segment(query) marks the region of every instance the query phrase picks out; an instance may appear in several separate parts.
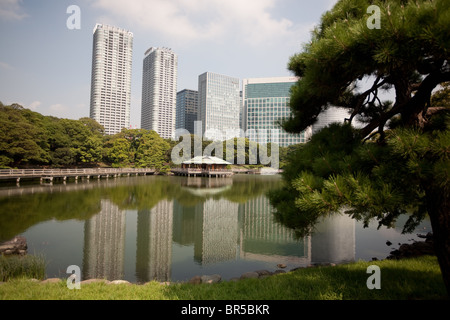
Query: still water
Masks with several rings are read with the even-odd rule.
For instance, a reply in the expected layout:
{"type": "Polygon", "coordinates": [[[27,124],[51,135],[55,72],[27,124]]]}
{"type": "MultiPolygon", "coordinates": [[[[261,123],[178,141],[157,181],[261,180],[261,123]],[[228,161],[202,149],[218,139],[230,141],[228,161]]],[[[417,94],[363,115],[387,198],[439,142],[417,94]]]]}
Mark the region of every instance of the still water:
{"type": "Polygon", "coordinates": [[[135,283],[144,283],[152,280],[163,281],[186,281],[197,275],[221,274],[223,280],[227,280],[249,271],[264,270],[275,271],[278,264],[286,264],[286,270],[316,263],[342,263],[360,260],[383,259],[400,244],[418,240],[417,234],[425,234],[431,230],[429,221],[424,221],[413,234],[401,235],[402,220],[396,228],[382,228],[378,230],[376,224],[364,229],[362,224],[345,215],[335,214],[321,221],[313,235],[297,240],[292,231],[274,222],[269,201],[265,195],[270,189],[281,187],[282,181],[281,176],[236,175],[229,178],[209,178],[151,176],[70,182],[66,184],[13,186],[0,188],[0,242],[18,235],[24,236],[28,243],[28,254],[42,254],[48,263],[46,271],[48,277],[67,278],[67,266],[76,265],[81,268],[83,279],[104,278],[111,280],[123,279],[135,283]],[[393,242],[392,246],[387,246],[386,241],[393,242]]]}

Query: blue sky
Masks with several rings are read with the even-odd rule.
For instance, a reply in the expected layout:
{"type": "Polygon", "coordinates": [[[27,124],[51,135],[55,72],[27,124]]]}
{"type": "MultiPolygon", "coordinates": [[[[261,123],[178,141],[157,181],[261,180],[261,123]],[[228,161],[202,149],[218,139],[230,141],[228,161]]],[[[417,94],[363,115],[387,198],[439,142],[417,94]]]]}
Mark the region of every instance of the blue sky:
{"type": "Polygon", "coordinates": [[[0,0],[0,100],[5,104],[18,103],[37,112],[62,118],[76,119],[89,116],[92,40],[92,32],[96,23],[108,24],[130,30],[134,35],[131,116],[131,126],[140,128],[142,65],[145,51],[150,47],[170,47],[178,54],[178,89],[197,89],[198,76],[207,71],[241,78],[290,76],[287,66],[290,56],[300,51],[303,43],[309,41],[312,28],[320,22],[321,16],[335,4],[336,0],[100,0],[0,0]],[[66,9],[73,4],[80,8],[80,29],[67,29],[67,21],[71,15],[66,9]]]}

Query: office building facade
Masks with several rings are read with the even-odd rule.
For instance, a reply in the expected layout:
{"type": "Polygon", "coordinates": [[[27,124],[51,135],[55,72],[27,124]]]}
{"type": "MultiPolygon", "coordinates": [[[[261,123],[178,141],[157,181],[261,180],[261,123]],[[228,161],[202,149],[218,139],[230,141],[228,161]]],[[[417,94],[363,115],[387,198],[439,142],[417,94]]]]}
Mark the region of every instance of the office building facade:
{"type": "Polygon", "coordinates": [[[194,124],[197,120],[198,110],[198,91],[185,89],[177,93],[176,122],[176,129],[186,129],[189,133],[194,134],[194,124]]]}
{"type": "Polygon", "coordinates": [[[141,114],[141,128],[143,129],[156,131],[162,138],[167,139],[173,138],[175,130],[176,118],[177,88],[177,80],[178,58],[177,54],[168,48],[158,48],[152,47],[146,51],[143,63],[142,99],[141,114]]]}
{"type": "Polygon", "coordinates": [[[132,63],[133,39],[133,34],[126,30],[117,27],[98,24],[94,27],[93,40],[93,46],[91,87],[90,110],[90,117],[105,127],[105,133],[110,135],[118,133],[124,128],[128,127],[130,123],[131,87],[132,63]]]}
{"type": "Polygon", "coordinates": [[[198,119],[202,124],[203,136],[207,139],[217,141],[222,141],[235,137],[239,137],[240,133],[240,125],[239,121],[240,115],[240,79],[224,75],[209,72],[199,75],[198,90],[199,100],[198,119]]]}
{"type": "Polygon", "coordinates": [[[290,89],[299,79],[295,77],[275,77],[271,78],[256,78],[243,80],[243,94],[242,94],[244,113],[244,130],[249,140],[262,144],[272,142],[284,147],[295,144],[303,143],[307,142],[311,135],[311,129],[309,128],[305,131],[299,134],[290,134],[281,129],[278,125],[278,121],[289,117],[291,113],[289,106],[290,100],[290,89]],[[273,132],[278,130],[278,135],[273,135],[273,132]],[[275,136],[278,141],[274,141],[273,136],[275,136]]]}
{"type": "MultiPolygon", "coordinates": [[[[314,134],[333,123],[345,123],[345,119],[350,118],[350,114],[348,110],[332,106],[329,107],[318,115],[316,123],[312,127],[312,134],[314,134]]],[[[354,124],[359,125],[355,119],[354,124]]]]}

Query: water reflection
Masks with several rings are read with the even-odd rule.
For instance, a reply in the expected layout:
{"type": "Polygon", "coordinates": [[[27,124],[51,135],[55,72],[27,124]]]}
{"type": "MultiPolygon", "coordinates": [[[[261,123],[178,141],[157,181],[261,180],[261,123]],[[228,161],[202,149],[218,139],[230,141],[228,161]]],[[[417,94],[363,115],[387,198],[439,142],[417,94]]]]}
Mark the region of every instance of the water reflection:
{"type": "Polygon", "coordinates": [[[281,225],[274,222],[270,204],[268,199],[264,196],[250,200],[242,206],[241,210],[242,214],[242,231],[240,243],[240,253],[241,257],[247,259],[262,260],[279,264],[281,262],[289,262],[290,264],[303,265],[309,264],[311,260],[311,240],[309,236],[299,240],[295,239],[293,231],[281,225]]]}
{"type": "MultiPolygon", "coordinates": [[[[192,207],[184,206],[175,200],[163,200],[151,209],[137,211],[136,246],[136,280],[141,284],[152,280],[171,281],[172,251],[172,242],[188,247],[193,247],[193,260],[201,267],[239,260],[257,261],[270,264],[274,267],[281,263],[293,266],[306,266],[312,263],[321,263],[330,262],[337,263],[355,261],[355,221],[344,215],[334,215],[319,224],[313,236],[308,236],[300,240],[296,239],[293,231],[274,222],[269,200],[263,195],[241,204],[232,202],[225,199],[216,199],[210,198],[192,207]]],[[[111,280],[124,278],[125,235],[125,212],[109,200],[101,200],[101,211],[96,215],[85,222],[83,272],[84,278],[106,278],[111,280]]]]}
{"type": "Polygon", "coordinates": [[[123,279],[124,274],[125,220],[125,216],[118,206],[107,200],[101,200],[101,209],[99,213],[85,222],[84,234],[83,265],[83,274],[86,279],[95,278],[104,279],[123,279]]]}
{"type": "Polygon", "coordinates": [[[314,263],[340,263],[351,262],[355,260],[355,245],[356,241],[355,232],[356,221],[346,214],[335,213],[320,222],[316,225],[312,240],[311,258],[314,263]]]}
{"type": "Polygon", "coordinates": [[[163,200],[150,210],[142,210],[138,212],[137,225],[137,238],[136,265],[136,276],[139,283],[147,282],[153,280],[167,281],[171,279],[171,262],[172,252],[171,252],[173,221],[173,201],[163,200]]]}
{"type": "Polygon", "coordinates": [[[264,269],[275,271],[280,263],[290,268],[325,262],[342,263],[358,259],[356,247],[357,237],[356,229],[357,223],[346,215],[335,214],[318,224],[314,234],[298,240],[293,231],[275,222],[266,192],[281,185],[282,181],[279,176],[244,176],[228,178],[146,177],[132,177],[54,186],[38,190],[34,186],[0,190],[0,239],[22,234],[28,239],[29,252],[38,252],[44,248],[40,244],[52,241],[53,247],[44,247],[49,261],[48,276],[61,276],[61,271],[74,264],[82,266],[83,278],[105,278],[111,280],[121,279],[142,283],[153,280],[162,281],[184,281],[196,275],[219,273],[225,279],[239,276],[244,272],[264,269]],[[72,221],[81,221],[84,225],[83,230],[67,232],[72,221]],[[79,260],[77,252],[82,252],[79,260]]]}

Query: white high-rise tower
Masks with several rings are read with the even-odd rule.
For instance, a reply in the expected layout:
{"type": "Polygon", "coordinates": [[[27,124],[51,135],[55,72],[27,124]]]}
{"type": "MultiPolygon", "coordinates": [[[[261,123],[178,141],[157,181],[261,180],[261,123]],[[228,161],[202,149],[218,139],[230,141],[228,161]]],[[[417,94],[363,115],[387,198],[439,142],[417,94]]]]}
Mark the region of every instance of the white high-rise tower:
{"type": "Polygon", "coordinates": [[[152,47],[146,51],[143,63],[142,103],[141,118],[141,129],[153,130],[159,134],[163,139],[169,139],[174,136],[176,120],[177,82],[177,76],[178,56],[171,49],[165,48],[158,48],[152,47]]]}
{"type": "Polygon", "coordinates": [[[104,126],[106,134],[115,134],[120,132],[124,128],[128,127],[130,123],[131,85],[132,63],[133,37],[132,33],[123,29],[107,25],[97,24],[94,29],[93,42],[92,70],[91,89],[90,117],[95,120],[100,124],[104,126]]]}

